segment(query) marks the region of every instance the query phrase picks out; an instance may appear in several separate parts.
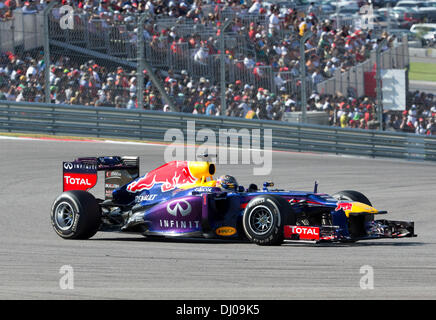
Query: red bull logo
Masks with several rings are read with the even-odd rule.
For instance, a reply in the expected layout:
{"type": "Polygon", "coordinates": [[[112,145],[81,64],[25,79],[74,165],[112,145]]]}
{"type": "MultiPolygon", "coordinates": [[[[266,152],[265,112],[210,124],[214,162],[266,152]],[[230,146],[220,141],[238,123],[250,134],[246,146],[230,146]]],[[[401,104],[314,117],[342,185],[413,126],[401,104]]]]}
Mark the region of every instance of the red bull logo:
{"type": "Polygon", "coordinates": [[[340,202],[337,204],[337,208],[336,206],[335,211],[338,211],[342,209],[345,211],[351,211],[352,209],[353,204],[352,203],[340,202]]]}
{"type": "Polygon", "coordinates": [[[145,190],[149,190],[156,185],[161,185],[161,191],[166,192],[175,189],[179,185],[187,184],[196,182],[197,178],[193,176],[189,169],[188,162],[184,161],[172,161],[158,168],[151,171],[144,176],[134,181],[127,186],[127,191],[134,193],[139,192],[145,190]]]}

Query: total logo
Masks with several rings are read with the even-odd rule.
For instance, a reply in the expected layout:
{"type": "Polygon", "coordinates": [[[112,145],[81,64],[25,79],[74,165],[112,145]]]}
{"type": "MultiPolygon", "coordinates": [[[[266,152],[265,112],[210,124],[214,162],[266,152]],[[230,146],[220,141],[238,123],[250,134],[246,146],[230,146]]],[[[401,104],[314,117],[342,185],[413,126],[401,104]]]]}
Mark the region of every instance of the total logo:
{"type": "Polygon", "coordinates": [[[97,175],[95,174],[84,174],[70,173],[68,174],[64,173],[63,177],[64,181],[63,186],[63,191],[79,190],[83,190],[86,191],[90,189],[96,185],[97,181],[97,175]]]}
{"type": "Polygon", "coordinates": [[[294,238],[294,236],[297,236],[299,240],[319,240],[320,236],[320,231],[319,227],[301,226],[295,226],[287,225],[284,230],[285,236],[285,238],[294,238]]]}
{"type": "Polygon", "coordinates": [[[291,232],[294,234],[304,235],[308,235],[319,236],[319,228],[315,227],[308,227],[300,226],[302,227],[296,226],[291,226],[291,232]]]}
{"type": "Polygon", "coordinates": [[[94,185],[89,182],[88,178],[76,178],[66,175],[64,176],[65,182],[66,184],[71,185],[87,186],[91,187],[94,185]]]}
{"type": "Polygon", "coordinates": [[[176,217],[179,214],[184,217],[190,214],[192,210],[190,203],[184,200],[175,200],[168,203],[168,204],[166,208],[168,213],[176,217]]]}

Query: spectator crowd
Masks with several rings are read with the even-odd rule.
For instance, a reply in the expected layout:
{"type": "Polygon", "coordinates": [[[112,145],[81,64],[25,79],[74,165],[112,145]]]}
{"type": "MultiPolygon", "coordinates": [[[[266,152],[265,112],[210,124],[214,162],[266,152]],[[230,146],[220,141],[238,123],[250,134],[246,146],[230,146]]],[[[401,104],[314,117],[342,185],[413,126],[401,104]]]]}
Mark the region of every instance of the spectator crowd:
{"type": "MultiPolygon", "coordinates": [[[[309,30],[313,34],[304,44],[307,80],[313,90],[308,100],[308,110],[327,112],[331,126],[374,129],[378,126],[374,99],[367,97],[350,97],[342,95],[322,95],[315,92],[317,84],[368,59],[371,51],[378,47],[382,39],[387,39],[385,50],[393,45],[394,37],[385,33],[376,37],[372,32],[356,29],[350,26],[336,27],[334,19],[323,19],[314,5],[304,10],[279,8],[273,5],[267,6],[260,0],[250,1],[249,5],[242,1],[228,0],[149,0],[145,1],[113,0],[62,0],[62,5],[69,5],[90,15],[90,19],[98,19],[109,25],[133,22],[141,13],[148,12],[150,16],[144,27],[144,40],[156,49],[164,42],[176,54],[178,44],[186,42],[193,54],[191,58],[196,63],[207,64],[207,57],[220,53],[218,40],[224,11],[232,21],[228,31],[239,36],[247,50],[238,50],[237,46],[225,50],[226,65],[235,64],[243,74],[250,73],[252,77],[243,78],[227,83],[225,88],[226,110],[222,110],[219,82],[205,76],[191,73],[187,70],[174,70],[170,68],[160,68],[155,71],[165,90],[173,101],[178,111],[197,114],[218,115],[223,114],[234,117],[282,120],[286,112],[300,111],[300,39],[309,30]],[[205,39],[195,32],[189,35],[183,34],[176,26],[168,27],[160,25],[158,19],[163,17],[174,18],[210,28],[215,34],[205,39]],[[262,67],[269,67],[273,72],[273,82],[262,82],[262,67]]],[[[45,65],[43,52],[39,50],[28,52],[0,52],[0,100],[44,102],[44,71],[46,67],[50,68],[50,98],[53,103],[130,108],[171,111],[145,71],[144,102],[137,102],[137,75],[134,69],[87,57],[64,54],[52,55],[50,66],[45,65]]],[[[435,134],[435,120],[436,102],[430,94],[409,92],[408,104],[403,112],[385,112],[384,117],[385,129],[423,134],[435,134]]],[[[27,1],[8,0],[0,2],[0,18],[13,19],[13,10],[22,10],[26,13],[33,13],[43,8],[48,1],[27,1]]],[[[132,43],[137,40],[135,31],[130,33],[132,43]]]]}

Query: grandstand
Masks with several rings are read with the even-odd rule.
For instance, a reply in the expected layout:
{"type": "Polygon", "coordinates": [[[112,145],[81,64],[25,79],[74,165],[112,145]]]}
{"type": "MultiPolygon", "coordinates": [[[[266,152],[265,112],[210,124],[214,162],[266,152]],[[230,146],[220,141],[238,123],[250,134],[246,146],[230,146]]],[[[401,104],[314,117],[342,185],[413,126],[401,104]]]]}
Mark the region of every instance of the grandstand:
{"type": "MultiPolygon", "coordinates": [[[[258,1],[149,0],[145,1],[77,0],[63,0],[43,15],[49,1],[2,1],[0,28],[0,98],[5,100],[93,106],[170,111],[179,111],[188,113],[277,120],[284,120],[287,113],[305,110],[327,114],[329,125],[367,129],[374,129],[379,126],[377,98],[366,93],[364,74],[375,71],[377,48],[381,49],[381,68],[406,69],[409,63],[407,41],[380,30],[366,30],[353,19],[333,19],[315,7],[297,7],[281,8],[258,1]],[[301,77],[300,39],[309,30],[313,35],[303,44],[306,78],[301,77]],[[64,6],[71,6],[72,28],[64,26],[66,11],[64,6]],[[302,81],[307,92],[302,95],[302,81]],[[228,28],[221,29],[226,21],[228,28]]],[[[417,101],[415,92],[411,104],[404,105],[404,110],[384,113],[384,129],[435,135],[435,114],[430,112],[435,104],[427,97],[417,101]],[[415,116],[402,123],[403,113],[415,112],[415,116]]]]}

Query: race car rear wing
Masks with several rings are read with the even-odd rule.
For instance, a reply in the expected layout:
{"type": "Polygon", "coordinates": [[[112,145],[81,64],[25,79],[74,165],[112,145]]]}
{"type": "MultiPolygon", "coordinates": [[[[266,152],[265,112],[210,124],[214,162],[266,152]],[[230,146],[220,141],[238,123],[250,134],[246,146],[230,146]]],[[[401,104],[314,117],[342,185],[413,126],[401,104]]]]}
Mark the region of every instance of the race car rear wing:
{"type": "Polygon", "coordinates": [[[119,156],[106,156],[104,157],[91,157],[79,158],[71,162],[63,162],[63,191],[79,190],[88,191],[94,187],[97,183],[98,177],[98,171],[105,171],[105,199],[112,199],[112,191],[139,177],[139,157],[119,156]]]}

